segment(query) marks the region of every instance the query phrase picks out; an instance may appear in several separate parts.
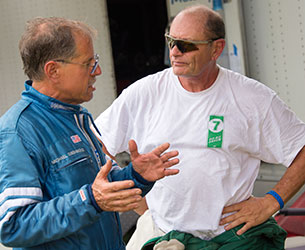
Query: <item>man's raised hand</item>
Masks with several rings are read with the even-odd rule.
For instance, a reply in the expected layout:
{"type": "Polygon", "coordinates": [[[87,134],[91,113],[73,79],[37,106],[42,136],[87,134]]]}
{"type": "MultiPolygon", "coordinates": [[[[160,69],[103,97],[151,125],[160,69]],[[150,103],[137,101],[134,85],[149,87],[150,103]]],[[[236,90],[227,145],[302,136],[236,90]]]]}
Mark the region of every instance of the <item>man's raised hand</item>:
{"type": "Polygon", "coordinates": [[[169,143],[165,143],[157,147],[149,153],[143,154],[139,154],[135,140],[129,140],[129,147],[130,155],[132,163],[134,170],[138,173],[145,179],[152,182],[160,179],[166,176],[178,174],[180,170],[176,169],[168,169],[171,167],[179,163],[179,159],[174,157],[178,156],[178,151],[171,151],[163,153],[168,149],[170,145],[169,143]]]}
{"type": "Polygon", "coordinates": [[[122,212],[132,210],[138,208],[139,203],[142,199],[141,195],[142,191],[138,188],[131,188],[134,186],[134,182],[132,180],[128,180],[112,182],[108,182],[107,176],[112,168],[112,164],[109,159],[106,164],[101,168],[92,185],[92,189],[93,195],[96,201],[100,208],[104,211],[113,211],[122,212]]]}

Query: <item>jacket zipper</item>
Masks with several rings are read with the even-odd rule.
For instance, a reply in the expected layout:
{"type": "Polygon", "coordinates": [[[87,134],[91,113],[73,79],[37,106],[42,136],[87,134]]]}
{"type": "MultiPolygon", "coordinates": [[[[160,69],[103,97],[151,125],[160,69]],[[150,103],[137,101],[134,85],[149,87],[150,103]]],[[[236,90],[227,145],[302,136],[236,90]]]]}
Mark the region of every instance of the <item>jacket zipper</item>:
{"type": "Polygon", "coordinates": [[[101,167],[101,162],[98,158],[96,154],[97,150],[92,141],[90,137],[87,132],[86,132],[84,127],[83,124],[84,115],[83,114],[79,115],[81,116],[80,118],[81,122],[82,120],[81,125],[78,119],[78,117],[75,113],[74,116],[74,117],[77,125],[79,129],[85,137],[89,143],[95,159],[100,169],[101,167]]]}

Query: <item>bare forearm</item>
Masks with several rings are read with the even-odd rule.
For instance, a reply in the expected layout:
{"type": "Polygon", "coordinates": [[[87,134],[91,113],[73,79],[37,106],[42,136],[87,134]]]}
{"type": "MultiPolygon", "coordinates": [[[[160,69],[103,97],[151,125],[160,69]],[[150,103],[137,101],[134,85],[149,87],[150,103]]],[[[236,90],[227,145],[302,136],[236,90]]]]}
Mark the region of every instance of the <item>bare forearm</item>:
{"type": "Polygon", "coordinates": [[[279,194],[285,203],[289,201],[305,183],[305,147],[303,147],[303,148],[298,154],[279,182],[276,185],[273,189],[275,191],[279,194]]]}

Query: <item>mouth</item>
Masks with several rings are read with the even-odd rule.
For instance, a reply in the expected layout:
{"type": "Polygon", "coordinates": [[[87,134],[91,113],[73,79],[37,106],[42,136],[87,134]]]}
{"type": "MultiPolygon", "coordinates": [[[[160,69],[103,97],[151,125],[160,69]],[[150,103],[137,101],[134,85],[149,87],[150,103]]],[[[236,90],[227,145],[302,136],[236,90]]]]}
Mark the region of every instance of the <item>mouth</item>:
{"type": "Polygon", "coordinates": [[[97,90],[96,89],[94,85],[95,81],[91,83],[89,83],[88,88],[89,89],[91,89],[93,91],[97,90]]]}
{"type": "Polygon", "coordinates": [[[172,64],[172,66],[183,66],[188,65],[184,62],[176,61],[173,61],[172,64]]]}

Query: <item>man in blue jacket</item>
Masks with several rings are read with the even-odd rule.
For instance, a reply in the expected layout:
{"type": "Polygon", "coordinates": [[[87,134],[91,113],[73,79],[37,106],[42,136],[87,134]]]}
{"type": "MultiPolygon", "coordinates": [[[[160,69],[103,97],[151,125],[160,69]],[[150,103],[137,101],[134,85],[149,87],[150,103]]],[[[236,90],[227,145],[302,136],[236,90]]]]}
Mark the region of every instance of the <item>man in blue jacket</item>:
{"type": "Polygon", "coordinates": [[[94,31],[84,23],[60,18],[35,18],[27,23],[27,28],[20,42],[19,47],[24,66],[24,70],[30,80],[26,81],[25,88],[20,101],[10,108],[0,119],[0,236],[2,244],[19,249],[81,249],[88,250],[99,249],[118,250],[125,249],[122,237],[118,212],[135,209],[142,198],[152,187],[155,181],[169,175],[177,174],[178,170],[168,168],[178,163],[178,151],[167,151],[169,144],[165,143],[146,154],[139,154],[135,141],[131,140],[129,146],[132,162],[126,167],[122,169],[105,160],[101,145],[89,128],[93,123],[91,115],[79,104],[90,100],[93,96],[95,77],[102,73],[98,63],[98,54],[94,55],[93,45],[94,31]]]}

